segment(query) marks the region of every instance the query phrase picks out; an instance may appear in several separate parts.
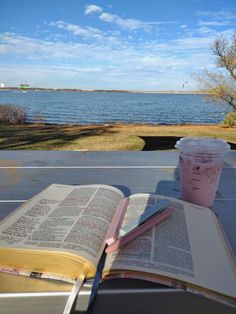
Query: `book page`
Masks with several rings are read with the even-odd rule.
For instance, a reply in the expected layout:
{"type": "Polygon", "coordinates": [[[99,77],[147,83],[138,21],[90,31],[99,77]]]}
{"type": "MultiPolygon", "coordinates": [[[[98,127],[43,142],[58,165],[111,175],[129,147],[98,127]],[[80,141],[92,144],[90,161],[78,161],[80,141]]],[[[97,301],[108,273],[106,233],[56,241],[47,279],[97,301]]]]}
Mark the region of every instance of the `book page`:
{"type": "Polygon", "coordinates": [[[174,199],[153,195],[141,194],[137,194],[130,197],[130,201],[124,221],[125,224],[143,213],[149,206],[153,206],[160,198],[165,198],[171,200],[172,204],[176,209],[174,213],[167,219],[134,240],[116,252],[108,254],[104,269],[104,273],[112,274],[112,270],[137,271],[144,272],[176,279],[184,283],[188,283],[236,298],[236,279],[235,266],[228,252],[219,230],[215,215],[209,209],[193,205],[189,203],[174,199]]]}
{"type": "Polygon", "coordinates": [[[53,184],[30,200],[3,220],[0,225],[0,247],[32,249],[75,253],[89,261],[96,267],[105,245],[104,239],[110,223],[117,207],[120,201],[123,197],[123,193],[117,189],[111,186],[99,185],[75,186],[61,185],[53,184]]]}

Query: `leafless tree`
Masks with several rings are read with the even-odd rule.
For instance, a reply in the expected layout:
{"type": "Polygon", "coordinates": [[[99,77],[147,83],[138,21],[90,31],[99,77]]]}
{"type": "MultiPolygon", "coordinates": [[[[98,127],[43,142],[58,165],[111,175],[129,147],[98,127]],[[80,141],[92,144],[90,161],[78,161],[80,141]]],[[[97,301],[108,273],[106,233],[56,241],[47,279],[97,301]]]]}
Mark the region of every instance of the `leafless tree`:
{"type": "Polygon", "coordinates": [[[7,105],[0,105],[0,124],[22,124],[26,123],[26,114],[25,110],[19,107],[13,105],[9,105],[5,104],[7,105]]]}
{"type": "Polygon", "coordinates": [[[202,75],[197,77],[201,90],[205,91],[209,98],[214,101],[223,101],[227,103],[232,107],[232,111],[236,111],[236,31],[233,36],[231,41],[227,41],[225,37],[220,37],[216,39],[210,47],[213,54],[216,57],[217,65],[222,71],[216,72],[205,70],[202,75]]]}

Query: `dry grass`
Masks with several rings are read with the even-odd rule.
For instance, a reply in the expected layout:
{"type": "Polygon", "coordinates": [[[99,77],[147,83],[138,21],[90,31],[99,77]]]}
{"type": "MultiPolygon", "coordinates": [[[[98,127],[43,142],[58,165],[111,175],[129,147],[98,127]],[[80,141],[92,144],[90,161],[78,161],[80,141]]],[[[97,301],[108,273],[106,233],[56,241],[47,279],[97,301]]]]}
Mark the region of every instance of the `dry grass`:
{"type": "Polygon", "coordinates": [[[224,139],[236,145],[236,128],[226,128],[220,125],[165,125],[161,126],[157,125],[133,124],[114,124],[96,125],[82,126],[76,125],[72,126],[66,125],[56,125],[30,124],[28,125],[0,125],[0,150],[7,150],[12,149],[16,150],[21,149],[44,150],[140,150],[172,148],[177,138],[185,136],[190,136],[194,135],[215,137],[224,139]]]}

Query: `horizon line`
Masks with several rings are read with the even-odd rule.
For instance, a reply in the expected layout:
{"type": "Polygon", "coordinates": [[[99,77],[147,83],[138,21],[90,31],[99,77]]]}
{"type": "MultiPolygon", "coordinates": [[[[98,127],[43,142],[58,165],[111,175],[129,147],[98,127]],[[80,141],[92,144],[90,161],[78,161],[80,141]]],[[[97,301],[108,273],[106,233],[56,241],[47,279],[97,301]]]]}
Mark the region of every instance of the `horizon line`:
{"type": "Polygon", "coordinates": [[[171,89],[165,90],[151,90],[131,89],[104,89],[100,89],[102,88],[96,89],[88,89],[74,88],[70,88],[44,87],[23,87],[11,86],[5,87],[7,86],[3,87],[0,87],[0,90],[38,90],[59,91],[68,91],[89,92],[118,92],[139,93],[200,93],[204,94],[204,91],[196,90],[175,90],[171,89]]]}

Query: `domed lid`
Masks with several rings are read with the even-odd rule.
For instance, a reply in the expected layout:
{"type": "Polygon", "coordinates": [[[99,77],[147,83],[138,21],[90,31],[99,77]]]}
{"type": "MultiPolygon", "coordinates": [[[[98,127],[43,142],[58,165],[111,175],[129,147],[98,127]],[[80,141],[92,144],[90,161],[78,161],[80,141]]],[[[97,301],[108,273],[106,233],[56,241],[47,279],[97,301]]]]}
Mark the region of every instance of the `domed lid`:
{"type": "Polygon", "coordinates": [[[221,139],[205,137],[184,137],[177,141],[175,147],[186,153],[205,154],[224,154],[230,151],[230,145],[225,141],[221,139]]]}

